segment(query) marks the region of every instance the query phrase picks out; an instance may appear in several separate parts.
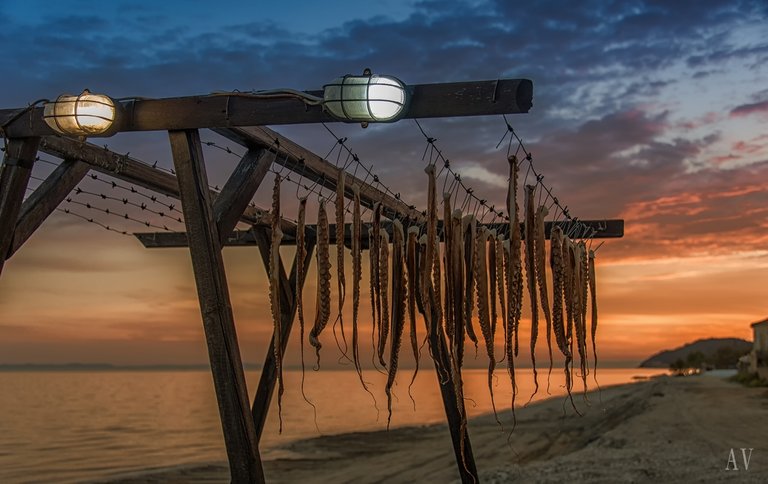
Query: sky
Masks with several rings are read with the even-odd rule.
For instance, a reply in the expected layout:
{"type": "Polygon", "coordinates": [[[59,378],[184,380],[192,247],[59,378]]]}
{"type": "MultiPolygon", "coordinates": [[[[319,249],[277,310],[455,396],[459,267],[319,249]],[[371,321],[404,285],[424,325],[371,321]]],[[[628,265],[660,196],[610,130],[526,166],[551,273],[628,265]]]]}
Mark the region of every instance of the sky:
{"type": "MultiPolygon", "coordinates": [[[[0,107],[11,108],[85,88],[115,96],[171,97],[238,89],[316,89],[339,75],[361,72],[366,67],[412,84],[526,77],[534,81],[534,103],[530,113],[509,116],[547,183],[575,216],[584,219],[624,218],[625,238],[608,240],[598,251],[599,351],[606,364],[634,364],[657,351],[704,337],[751,337],[750,323],[768,317],[768,83],[768,7],[761,1],[698,2],[624,1],[551,2],[457,1],[301,2],[219,1],[113,2],[4,0],[0,5],[0,41],[5,48],[0,107]]],[[[57,211],[6,265],[0,278],[0,363],[38,363],[193,364],[206,362],[206,351],[189,255],[184,249],[146,250],[135,240],[57,211]]],[[[425,120],[422,125],[473,190],[501,207],[504,198],[507,165],[504,147],[495,148],[506,127],[502,119],[494,116],[425,120]]],[[[406,201],[425,207],[424,140],[412,120],[384,126],[328,125],[406,201]]],[[[261,362],[271,333],[265,273],[255,248],[228,248],[224,252],[241,349],[246,362],[261,362]]],[[[129,133],[94,142],[167,169],[173,166],[165,133],[129,133]]],[[[320,125],[275,128],[304,146],[333,160],[335,139],[320,125]]],[[[205,153],[211,185],[223,185],[238,157],[207,146],[205,153]]],[[[71,209],[123,231],[148,231],[147,227],[70,204],[71,209]]],[[[296,216],[296,187],[282,191],[285,216],[296,216]]],[[[314,268],[304,293],[308,313],[314,314],[314,268]]],[[[94,193],[114,190],[98,180],[85,180],[81,187],[94,193]]],[[[136,217],[160,225],[173,222],[137,208],[136,217]]],[[[29,186],[34,187],[53,167],[40,161],[29,186]]],[[[107,202],[80,192],[72,200],[104,207],[107,202]]],[[[271,183],[265,182],[254,200],[267,207],[271,183]]],[[[287,357],[289,365],[299,361],[295,331],[287,357]]],[[[337,351],[328,333],[326,362],[334,366],[337,351]]],[[[232,145],[206,131],[202,139],[232,145]]]]}

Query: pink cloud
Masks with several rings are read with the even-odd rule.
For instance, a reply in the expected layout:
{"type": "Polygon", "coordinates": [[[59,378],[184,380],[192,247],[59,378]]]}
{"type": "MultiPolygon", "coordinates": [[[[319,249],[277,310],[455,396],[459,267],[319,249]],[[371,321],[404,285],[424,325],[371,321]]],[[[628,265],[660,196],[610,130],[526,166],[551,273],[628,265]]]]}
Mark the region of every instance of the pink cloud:
{"type": "Polygon", "coordinates": [[[768,114],[768,100],[759,102],[740,105],[730,111],[730,117],[737,117],[750,115],[755,114],[768,114]]]}

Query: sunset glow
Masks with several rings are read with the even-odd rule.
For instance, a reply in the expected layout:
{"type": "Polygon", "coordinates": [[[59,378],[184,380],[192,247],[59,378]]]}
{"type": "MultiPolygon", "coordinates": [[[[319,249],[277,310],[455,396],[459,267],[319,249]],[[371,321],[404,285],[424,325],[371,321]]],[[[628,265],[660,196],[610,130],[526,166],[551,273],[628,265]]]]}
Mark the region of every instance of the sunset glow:
{"type": "MultiPolygon", "coordinates": [[[[0,8],[7,65],[31,64],[26,69],[5,69],[0,100],[3,108],[22,107],[34,100],[88,87],[113,96],[180,96],[235,89],[319,89],[329,79],[370,66],[377,72],[395,74],[407,84],[505,78],[532,78],[535,104],[529,114],[508,117],[558,197],[581,219],[626,219],[625,238],[606,241],[598,251],[599,351],[605,365],[634,365],[655,352],[706,337],[752,338],[749,323],[768,317],[768,88],[768,41],[765,35],[766,10],[762,2],[735,2],[732,7],[702,8],[695,2],[670,2],[662,6],[621,7],[598,1],[595,8],[516,6],[508,2],[456,2],[437,10],[431,2],[392,1],[341,19],[319,16],[317,25],[289,14],[294,2],[282,2],[267,19],[196,15],[195,20],[172,16],[165,5],[150,13],[125,4],[84,16],[75,1],[46,6],[46,15],[33,11],[40,2],[5,2],[0,8]],[[149,28],[145,14],[158,18],[149,28]],[[24,41],[32,28],[36,42],[24,41]],[[461,29],[463,39],[446,36],[461,29]],[[58,28],[64,20],[73,29],[58,28]]],[[[189,255],[185,249],[147,250],[137,240],[56,211],[6,265],[0,278],[0,363],[205,364],[207,353],[189,255]]],[[[404,120],[388,126],[331,125],[368,164],[373,164],[383,183],[421,210],[426,206],[425,143],[413,122],[404,120]]],[[[506,127],[498,116],[423,121],[458,173],[491,204],[503,206],[507,173],[505,147],[494,148],[506,127]]],[[[266,272],[255,247],[225,249],[224,254],[241,351],[246,363],[261,364],[271,335],[266,272]]],[[[109,148],[170,170],[172,166],[166,133],[122,134],[109,140],[109,148]]],[[[319,154],[326,154],[336,143],[320,125],[281,127],[278,131],[319,154]]],[[[223,185],[238,157],[206,146],[205,156],[211,184],[223,185]]],[[[369,342],[368,265],[364,255],[361,339],[369,342]]],[[[298,190],[292,184],[283,191],[284,215],[295,219],[298,190]]],[[[314,261],[303,293],[308,316],[315,314],[314,261]]],[[[330,331],[323,335],[327,368],[334,368],[339,354],[330,331]]],[[[299,365],[298,331],[292,332],[286,365],[299,365]]],[[[99,217],[129,232],[156,231],[139,224],[99,217]]],[[[37,186],[53,167],[38,162],[30,186],[37,186]]],[[[269,176],[253,200],[268,208],[269,176]]],[[[295,249],[283,248],[283,259],[288,267],[295,249]]],[[[530,315],[526,306],[522,325],[525,336],[530,315]]],[[[214,134],[203,132],[203,138],[227,144],[214,134]]],[[[315,221],[316,200],[310,200],[311,223],[315,221]]]]}

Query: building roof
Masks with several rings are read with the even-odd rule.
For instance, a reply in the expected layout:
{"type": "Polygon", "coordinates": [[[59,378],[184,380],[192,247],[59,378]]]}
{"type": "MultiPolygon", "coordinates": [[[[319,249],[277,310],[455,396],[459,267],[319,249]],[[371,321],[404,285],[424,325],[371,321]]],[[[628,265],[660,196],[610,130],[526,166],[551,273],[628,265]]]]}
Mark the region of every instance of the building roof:
{"type": "Polygon", "coordinates": [[[753,328],[760,326],[767,325],[768,325],[768,319],[764,319],[766,320],[759,321],[751,324],[750,326],[753,328]]]}

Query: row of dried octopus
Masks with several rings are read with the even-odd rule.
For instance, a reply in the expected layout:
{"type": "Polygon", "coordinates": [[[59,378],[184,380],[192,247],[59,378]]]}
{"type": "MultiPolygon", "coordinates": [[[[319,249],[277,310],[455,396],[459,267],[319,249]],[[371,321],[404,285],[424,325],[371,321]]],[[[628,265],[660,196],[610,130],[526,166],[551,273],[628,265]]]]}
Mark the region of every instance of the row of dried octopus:
{"type": "MultiPolygon", "coordinates": [[[[513,155],[509,159],[510,173],[506,202],[509,218],[508,234],[500,234],[480,224],[472,214],[465,215],[458,209],[452,210],[450,193],[443,196],[442,253],[440,242],[435,167],[427,166],[428,192],[425,234],[416,225],[406,229],[398,219],[392,222],[392,238],[382,226],[382,205],[374,204],[368,237],[370,273],[369,283],[374,355],[387,372],[388,423],[391,418],[392,388],[395,380],[406,323],[409,327],[411,348],[418,367],[417,314],[423,318],[428,335],[436,331],[448,338],[447,355],[440,354],[440,347],[429,347],[441,378],[453,383],[459,409],[463,415],[462,432],[466,424],[461,374],[466,337],[478,348],[479,341],[473,322],[475,310],[488,357],[488,385],[493,403],[494,341],[500,316],[504,339],[504,353],[513,391],[512,414],[518,389],[515,379],[515,358],[519,355],[520,325],[524,293],[527,289],[531,310],[530,348],[536,392],[538,387],[535,353],[539,327],[539,307],[544,316],[551,374],[553,357],[552,336],[565,361],[566,387],[570,397],[573,381],[573,361],[577,353],[585,391],[589,366],[587,360],[587,307],[591,305],[591,346],[597,367],[595,336],[597,321],[594,252],[588,250],[584,241],[574,242],[554,223],[550,235],[549,262],[546,256],[545,219],[549,213],[546,206],[535,207],[535,186],[525,186],[524,220],[520,219],[518,201],[518,161],[513,155]],[[546,273],[548,265],[552,275],[551,303],[546,273]],[[389,341],[388,362],[385,352],[389,341]]],[[[324,201],[320,201],[317,220],[317,289],[314,321],[308,338],[315,351],[319,367],[322,332],[331,320],[331,289],[332,273],[329,220],[324,201]]],[[[355,186],[351,229],[352,277],[352,361],[366,391],[360,360],[360,340],[358,328],[362,276],[362,230],[360,193],[355,186]]],[[[274,187],[272,208],[273,218],[270,264],[270,298],[275,334],[279,409],[283,391],[279,294],[280,198],[280,180],[277,176],[274,187]]],[[[346,294],[343,236],[337,234],[336,272],[338,301],[337,322],[346,346],[342,313],[346,294]]],[[[338,178],[335,208],[336,228],[345,226],[345,176],[342,170],[338,178]]],[[[306,198],[299,205],[297,235],[297,262],[306,258],[305,228],[306,198]]],[[[301,293],[304,277],[297,263],[297,307],[302,345],[302,367],[305,317],[301,293]]]]}

